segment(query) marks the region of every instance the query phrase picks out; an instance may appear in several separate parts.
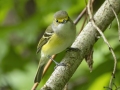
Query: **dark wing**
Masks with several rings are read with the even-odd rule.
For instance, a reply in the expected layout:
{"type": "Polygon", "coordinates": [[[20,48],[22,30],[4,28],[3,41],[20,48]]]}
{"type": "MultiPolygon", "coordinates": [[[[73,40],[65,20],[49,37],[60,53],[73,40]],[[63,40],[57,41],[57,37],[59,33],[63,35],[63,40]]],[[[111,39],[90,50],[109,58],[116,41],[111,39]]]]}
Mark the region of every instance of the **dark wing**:
{"type": "Polygon", "coordinates": [[[39,52],[44,44],[48,43],[47,42],[51,37],[54,32],[52,28],[52,25],[49,25],[46,30],[44,34],[40,40],[39,41],[37,48],[37,52],[35,53],[39,53],[39,52]]]}

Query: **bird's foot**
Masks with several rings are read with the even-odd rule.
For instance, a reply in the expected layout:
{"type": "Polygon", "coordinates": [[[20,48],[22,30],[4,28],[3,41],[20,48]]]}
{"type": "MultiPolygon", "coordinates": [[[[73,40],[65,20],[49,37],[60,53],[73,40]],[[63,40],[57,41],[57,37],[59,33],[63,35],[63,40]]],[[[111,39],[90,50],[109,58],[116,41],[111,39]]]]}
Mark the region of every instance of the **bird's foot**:
{"type": "Polygon", "coordinates": [[[78,48],[69,47],[68,49],[67,47],[67,51],[80,51],[80,49],[78,48]]]}

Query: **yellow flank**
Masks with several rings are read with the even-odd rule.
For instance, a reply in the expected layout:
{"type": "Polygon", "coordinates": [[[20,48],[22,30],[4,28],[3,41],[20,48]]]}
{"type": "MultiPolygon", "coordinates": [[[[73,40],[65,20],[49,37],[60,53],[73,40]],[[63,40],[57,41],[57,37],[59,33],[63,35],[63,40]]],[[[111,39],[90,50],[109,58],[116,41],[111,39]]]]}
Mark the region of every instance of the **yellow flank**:
{"type": "Polygon", "coordinates": [[[50,38],[50,39],[42,48],[42,52],[48,55],[51,55],[56,54],[62,51],[63,51],[64,47],[64,43],[67,43],[64,41],[66,40],[62,38],[55,34],[50,38]]]}

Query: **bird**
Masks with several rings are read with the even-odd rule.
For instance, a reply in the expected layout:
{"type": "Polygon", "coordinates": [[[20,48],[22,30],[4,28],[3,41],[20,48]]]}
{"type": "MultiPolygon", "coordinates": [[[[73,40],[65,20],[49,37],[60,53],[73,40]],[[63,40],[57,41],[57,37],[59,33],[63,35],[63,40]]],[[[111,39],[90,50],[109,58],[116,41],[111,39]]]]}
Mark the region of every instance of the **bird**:
{"type": "Polygon", "coordinates": [[[52,24],[49,25],[45,31],[45,32],[42,37],[39,41],[37,48],[37,53],[41,52],[40,53],[41,55],[37,71],[34,81],[34,83],[40,83],[40,81],[41,81],[44,68],[47,63],[50,58],[51,60],[51,56],[59,53],[70,47],[74,41],[76,37],[76,27],[72,20],[71,19],[66,11],[62,10],[58,11],[54,14],[54,15],[52,24]]]}

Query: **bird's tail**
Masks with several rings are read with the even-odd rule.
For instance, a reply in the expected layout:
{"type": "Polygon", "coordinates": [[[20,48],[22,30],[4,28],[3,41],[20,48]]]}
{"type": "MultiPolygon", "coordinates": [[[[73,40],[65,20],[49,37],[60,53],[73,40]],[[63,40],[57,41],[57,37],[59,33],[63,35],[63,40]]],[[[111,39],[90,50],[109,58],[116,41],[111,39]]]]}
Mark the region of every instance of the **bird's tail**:
{"type": "Polygon", "coordinates": [[[44,68],[47,62],[46,61],[46,60],[41,59],[39,63],[36,75],[34,81],[34,83],[40,83],[40,82],[42,78],[44,68]]]}

